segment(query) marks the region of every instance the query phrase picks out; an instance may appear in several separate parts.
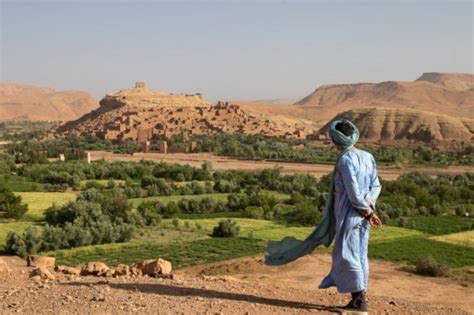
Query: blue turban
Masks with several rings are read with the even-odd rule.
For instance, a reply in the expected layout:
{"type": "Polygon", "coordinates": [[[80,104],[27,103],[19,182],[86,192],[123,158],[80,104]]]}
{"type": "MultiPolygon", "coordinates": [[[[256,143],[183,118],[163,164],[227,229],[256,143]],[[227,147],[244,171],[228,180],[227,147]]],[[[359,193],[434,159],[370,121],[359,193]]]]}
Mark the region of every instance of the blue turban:
{"type": "Polygon", "coordinates": [[[349,120],[342,118],[344,119],[335,120],[330,124],[329,129],[329,135],[333,143],[345,149],[352,147],[358,141],[359,137],[359,131],[355,125],[349,120]],[[339,130],[336,130],[336,125],[340,123],[345,123],[351,126],[353,132],[351,136],[347,136],[339,130]]]}

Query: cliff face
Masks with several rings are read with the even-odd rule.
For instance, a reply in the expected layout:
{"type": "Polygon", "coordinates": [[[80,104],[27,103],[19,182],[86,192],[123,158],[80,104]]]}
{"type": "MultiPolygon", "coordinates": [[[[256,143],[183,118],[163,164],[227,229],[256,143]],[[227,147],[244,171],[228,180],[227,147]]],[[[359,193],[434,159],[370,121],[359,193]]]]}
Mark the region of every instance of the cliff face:
{"type": "MultiPolygon", "coordinates": [[[[474,119],[467,118],[463,119],[432,113],[413,110],[381,108],[367,108],[347,111],[336,115],[335,119],[346,118],[354,122],[358,127],[360,131],[360,138],[362,142],[373,143],[394,144],[398,142],[411,142],[432,144],[442,146],[449,146],[455,143],[460,145],[462,141],[465,144],[474,143],[474,119]]],[[[328,123],[320,131],[325,131],[329,125],[328,123]]]]}
{"type": "Polygon", "coordinates": [[[93,97],[86,93],[81,91],[57,91],[47,88],[15,84],[0,84],[0,120],[62,121],[68,121],[82,116],[98,107],[98,102],[93,97]]]}
{"type": "Polygon", "coordinates": [[[285,121],[275,120],[258,114],[245,111],[238,105],[220,102],[213,106],[204,99],[201,94],[187,95],[173,95],[146,89],[141,83],[134,88],[120,91],[106,96],[100,103],[100,108],[95,111],[76,120],[59,127],[58,132],[62,134],[93,134],[114,141],[135,140],[141,142],[176,135],[209,134],[218,132],[256,134],[302,138],[313,130],[290,119],[285,121]]]}

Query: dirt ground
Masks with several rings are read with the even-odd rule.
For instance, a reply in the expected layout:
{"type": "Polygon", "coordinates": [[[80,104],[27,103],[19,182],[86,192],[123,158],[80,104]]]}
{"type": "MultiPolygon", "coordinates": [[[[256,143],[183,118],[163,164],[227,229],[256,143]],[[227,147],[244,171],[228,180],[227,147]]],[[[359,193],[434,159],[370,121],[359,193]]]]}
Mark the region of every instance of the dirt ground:
{"type": "MultiPolygon", "coordinates": [[[[100,151],[91,151],[91,160],[98,160],[103,159],[107,160],[128,161],[138,161],[142,159],[149,160],[183,164],[188,164],[199,168],[204,161],[211,161],[214,169],[219,170],[227,170],[231,169],[240,170],[254,170],[267,168],[280,167],[283,173],[308,173],[313,175],[318,178],[333,171],[333,165],[278,162],[257,161],[249,160],[241,160],[217,156],[205,153],[194,153],[190,154],[180,153],[167,154],[155,153],[137,153],[133,155],[117,154],[100,151]]],[[[428,167],[418,168],[406,168],[400,169],[392,167],[388,167],[378,166],[379,175],[386,180],[394,180],[402,174],[418,171],[432,175],[445,174],[461,174],[467,172],[474,172],[474,167],[465,166],[461,166],[438,168],[428,167]]]]}
{"type": "MultiPolygon", "coordinates": [[[[281,267],[266,267],[262,265],[261,258],[256,257],[244,258],[181,270],[176,273],[173,280],[144,277],[134,278],[107,278],[67,276],[56,273],[56,279],[52,281],[35,281],[28,278],[31,268],[27,267],[24,261],[16,257],[0,257],[7,261],[12,270],[9,275],[0,276],[0,314],[126,314],[130,313],[149,314],[327,314],[332,314],[332,307],[345,304],[347,300],[347,295],[337,294],[334,289],[324,290],[317,289],[317,284],[330,269],[330,255],[307,256],[291,264],[281,267]]],[[[421,277],[399,270],[397,266],[387,262],[371,261],[371,275],[368,299],[371,314],[474,314],[474,301],[471,287],[465,287],[451,279],[421,277]]]]}

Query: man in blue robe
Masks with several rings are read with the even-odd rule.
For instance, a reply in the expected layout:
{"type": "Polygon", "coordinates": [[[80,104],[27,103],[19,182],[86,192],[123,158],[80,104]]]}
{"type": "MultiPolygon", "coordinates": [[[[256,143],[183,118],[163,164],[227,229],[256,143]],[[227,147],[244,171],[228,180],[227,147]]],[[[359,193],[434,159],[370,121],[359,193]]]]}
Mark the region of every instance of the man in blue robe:
{"type": "Polygon", "coordinates": [[[365,292],[368,286],[368,243],[370,226],[381,227],[381,221],[374,212],[375,204],[381,189],[373,156],[368,152],[355,148],[353,143],[347,148],[347,142],[339,141],[339,138],[350,137],[358,132],[354,125],[345,119],[333,123],[336,131],[331,133],[331,138],[338,149],[342,152],[335,166],[334,181],[335,242],[332,257],[332,267],[328,276],[324,278],[319,287],[324,289],[335,285],[339,293],[352,293],[352,301],[343,309],[363,314],[367,312],[367,304],[365,298],[365,292]]]}
{"type": "Polygon", "coordinates": [[[318,246],[322,244],[327,247],[335,240],[332,258],[332,267],[329,274],[322,282],[319,287],[324,289],[334,285],[340,293],[352,293],[352,298],[349,304],[340,310],[360,314],[367,313],[367,304],[365,298],[368,281],[368,264],[367,251],[370,226],[378,227],[382,225],[381,221],[374,212],[375,204],[381,189],[373,156],[369,153],[354,147],[359,137],[359,131],[353,123],[345,119],[332,121],[329,127],[329,136],[340,152],[335,167],[327,201],[320,224],[315,229],[306,239],[302,241],[288,236],[280,241],[269,241],[265,261],[266,265],[280,265],[288,263],[310,253],[318,246]]]}

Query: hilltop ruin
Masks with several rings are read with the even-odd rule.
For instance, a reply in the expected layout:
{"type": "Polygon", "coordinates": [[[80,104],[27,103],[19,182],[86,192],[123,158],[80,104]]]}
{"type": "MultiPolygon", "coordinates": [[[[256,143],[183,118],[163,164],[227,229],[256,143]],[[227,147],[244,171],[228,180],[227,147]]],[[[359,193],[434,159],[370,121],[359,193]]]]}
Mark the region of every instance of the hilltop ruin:
{"type": "Polygon", "coordinates": [[[116,143],[128,140],[137,141],[145,146],[149,142],[155,142],[176,135],[187,137],[196,134],[231,133],[240,132],[246,134],[258,134],[290,138],[305,138],[307,134],[315,132],[310,126],[303,124],[296,120],[275,121],[270,118],[243,110],[239,105],[223,102],[218,102],[214,105],[204,99],[201,93],[191,94],[172,94],[146,89],[144,82],[137,82],[134,88],[122,90],[116,93],[107,94],[100,102],[100,108],[76,120],[59,127],[57,131],[61,134],[88,135],[92,134],[116,143]]]}

